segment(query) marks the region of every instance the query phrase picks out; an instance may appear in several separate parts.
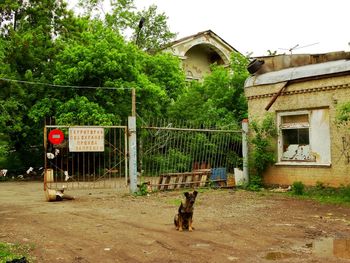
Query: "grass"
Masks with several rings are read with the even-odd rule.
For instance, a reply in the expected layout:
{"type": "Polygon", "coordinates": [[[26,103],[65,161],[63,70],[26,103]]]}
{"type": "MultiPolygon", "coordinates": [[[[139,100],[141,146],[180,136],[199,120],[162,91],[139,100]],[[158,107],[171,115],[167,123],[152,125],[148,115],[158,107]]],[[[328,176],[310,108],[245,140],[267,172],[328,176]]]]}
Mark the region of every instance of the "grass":
{"type": "Polygon", "coordinates": [[[33,247],[29,245],[24,245],[0,242],[0,263],[4,263],[8,261],[11,261],[15,259],[19,259],[23,257],[26,257],[27,261],[31,262],[32,261],[30,255],[29,257],[29,252],[34,249],[33,248],[33,247]]]}
{"type": "MultiPolygon", "coordinates": [[[[335,188],[327,186],[321,183],[317,183],[315,187],[305,187],[302,194],[296,195],[299,197],[305,199],[312,199],[322,203],[342,204],[346,204],[350,205],[350,185],[346,186],[342,186],[338,188],[335,188]]],[[[292,191],[291,195],[295,195],[292,191]]]]}
{"type": "Polygon", "coordinates": [[[180,205],[182,201],[181,199],[173,199],[169,200],[166,202],[170,205],[176,206],[176,207],[180,206],[180,205]]]}

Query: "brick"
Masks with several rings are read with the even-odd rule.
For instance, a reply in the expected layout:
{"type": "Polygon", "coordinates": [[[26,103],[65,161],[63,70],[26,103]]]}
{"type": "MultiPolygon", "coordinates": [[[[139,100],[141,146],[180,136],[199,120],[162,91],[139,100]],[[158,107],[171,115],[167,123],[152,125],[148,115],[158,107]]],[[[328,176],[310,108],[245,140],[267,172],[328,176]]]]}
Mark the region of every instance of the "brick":
{"type": "MultiPolygon", "coordinates": [[[[274,113],[277,117],[277,112],[282,111],[304,110],[321,108],[325,107],[329,109],[331,149],[331,161],[332,165],[329,167],[323,167],[305,166],[301,167],[293,166],[272,166],[264,173],[264,182],[267,184],[279,184],[284,185],[291,184],[295,181],[302,181],[308,185],[314,185],[319,181],[323,182],[332,186],[337,186],[350,184],[350,166],[344,154],[345,150],[350,154],[350,147],[347,149],[343,149],[342,137],[347,137],[350,144],[350,127],[338,128],[335,123],[336,112],[336,108],[339,104],[350,100],[350,75],[346,76],[341,76],[331,77],[295,83],[287,87],[286,92],[288,93],[278,97],[268,112],[274,113]]],[[[255,120],[263,119],[266,114],[265,107],[270,101],[273,94],[279,90],[280,85],[275,84],[271,85],[257,86],[250,87],[245,89],[245,93],[248,98],[248,113],[250,121],[255,120]]]]}

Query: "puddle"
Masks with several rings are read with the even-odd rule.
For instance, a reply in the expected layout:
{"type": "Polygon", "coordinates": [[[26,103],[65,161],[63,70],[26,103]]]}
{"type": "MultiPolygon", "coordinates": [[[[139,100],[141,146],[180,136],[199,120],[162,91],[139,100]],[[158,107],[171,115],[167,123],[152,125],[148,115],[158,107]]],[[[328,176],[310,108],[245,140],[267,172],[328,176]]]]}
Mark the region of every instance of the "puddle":
{"type": "Polygon", "coordinates": [[[314,242],[312,247],[313,251],[314,254],[320,257],[334,257],[346,259],[350,259],[350,238],[324,238],[314,242]]]}

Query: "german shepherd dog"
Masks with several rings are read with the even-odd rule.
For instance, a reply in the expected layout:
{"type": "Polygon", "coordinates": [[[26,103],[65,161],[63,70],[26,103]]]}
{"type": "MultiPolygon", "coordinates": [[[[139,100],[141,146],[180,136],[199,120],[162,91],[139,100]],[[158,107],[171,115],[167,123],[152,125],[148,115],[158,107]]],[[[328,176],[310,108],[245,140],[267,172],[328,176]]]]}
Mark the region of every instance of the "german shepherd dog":
{"type": "Polygon", "coordinates": [[[184,205],[181,201],[181,204],[178,210],[178,214],[175,215],[174,219],[174,223],[177,230],[182,231],[184,230],[182,229],[187,229],[191,232],[194,228],[192,226],[194,205],[196,197],[198,193],[197,191],[192,192],[194,193],[185,192],[184,194],[186,198],[185,204],[184,205]]]}

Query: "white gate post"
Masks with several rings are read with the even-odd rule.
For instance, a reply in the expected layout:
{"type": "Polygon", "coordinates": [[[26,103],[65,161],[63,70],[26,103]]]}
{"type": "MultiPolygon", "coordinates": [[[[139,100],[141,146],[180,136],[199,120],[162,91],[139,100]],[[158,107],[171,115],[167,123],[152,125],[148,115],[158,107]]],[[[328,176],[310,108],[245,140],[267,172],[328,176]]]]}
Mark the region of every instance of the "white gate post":
{"type": "Polygon", "coordinates": [[[129,116],[128,119],[128,128],[129,144],[128,142],[129,150],[129,168],[130,188],[130,192],[132,193],[136,193],[137,191],[137,154],[136,133],[136,117],[134,116],[129,116]]]}
{"type": "Polygon", "coordinates": [[[244,119],[242,122],[242,146],[243,164],[243,178],[244,182],[248,184],[249,182],[248,163],[248,142],[247,138],[248,132],[248,119],[244,119]]]}

